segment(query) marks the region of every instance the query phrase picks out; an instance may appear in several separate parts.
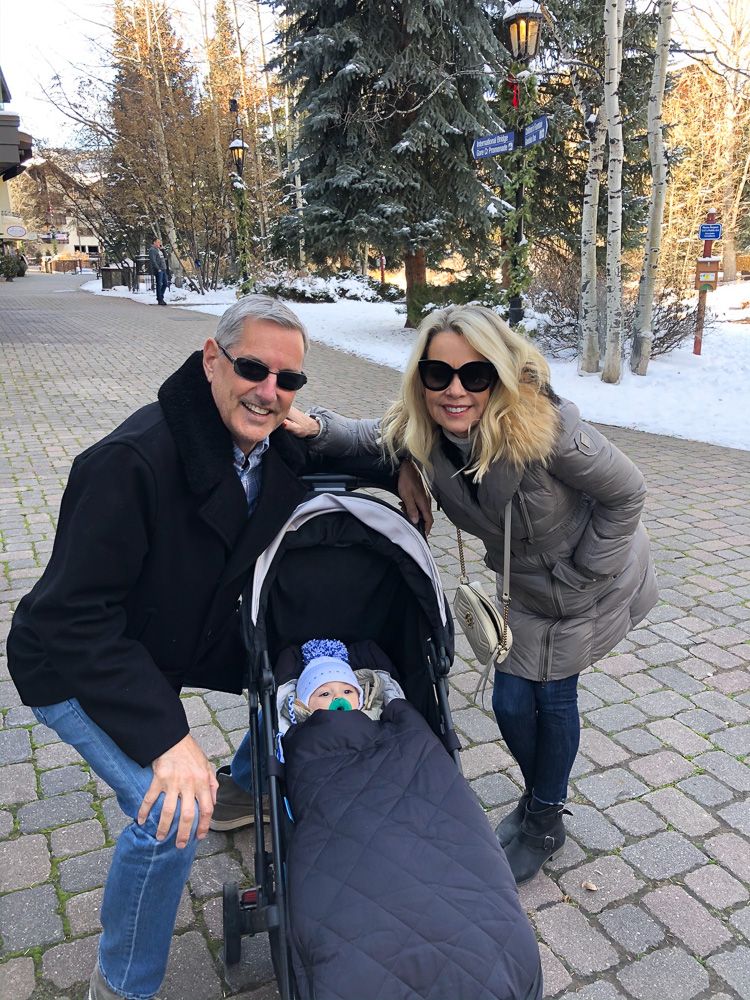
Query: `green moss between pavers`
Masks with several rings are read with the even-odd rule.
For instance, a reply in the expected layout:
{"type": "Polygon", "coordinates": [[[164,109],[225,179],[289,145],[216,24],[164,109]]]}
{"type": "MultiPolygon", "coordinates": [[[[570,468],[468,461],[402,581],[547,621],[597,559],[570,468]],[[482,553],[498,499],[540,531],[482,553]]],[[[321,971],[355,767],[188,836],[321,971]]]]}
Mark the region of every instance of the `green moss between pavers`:
{"type": "Polygon", "coordinates": [[[94,812],[95,816],[99,821],[105,834],[105,843],[104,847],[116,846],[116,839],[111,839],[109,828],[104,815],[98,792],[95,789],[94,798],[90,806],[94,812]]]}
{"type": "Polygon", "coordinates": [[[40,964],[44,949],[40,946],[33,946],[22,950],[10,953],[4,954],[2,958],[3,963],[13,958],[28,957],[33,957],[35,964],[35,976],[37,980],[40,978],[40,972],[37,971],[37,964],[40,964]]]}

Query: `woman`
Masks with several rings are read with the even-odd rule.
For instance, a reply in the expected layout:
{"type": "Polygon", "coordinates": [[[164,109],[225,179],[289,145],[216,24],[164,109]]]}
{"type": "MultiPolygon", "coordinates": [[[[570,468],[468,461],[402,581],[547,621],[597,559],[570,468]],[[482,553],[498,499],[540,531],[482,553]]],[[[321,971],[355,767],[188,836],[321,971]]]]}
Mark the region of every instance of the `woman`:
{"type": "MultiPolygon", "coordinates": [[[[488,566],[502,575],[505,506],[512,499],[511,536],[510,615],[513,643],[510,655],[496,667],[492,705],[503,739],[520,766],[526,787],[516,807],[496,830],[519,886],[530,880],[566,840],[562,818],[569,776],[579,745],[578,673],[608,653],[657,603],[657,586],[646,533],[640,520],[646,489],[639,469],[598,431],[581,420],[577,406],[556,396],[549,386],[549,368],[541,354],[489,309],[467,305],[433,313],[423,321],[403,379],[401,394],[382,421],[351,421],[316,407],[308,417],[295,413],[287,424],[298,434],[317,438],[311,447],[330,455],[348,455],[381,449],[394,460],[408,454],[421,472],[440,507],[455,525],[483,540],[488,566]]],[[[402,463],[399,489],[412,520],[428,506],[420,493],[422,480],[412,462],[402,463]]]]}

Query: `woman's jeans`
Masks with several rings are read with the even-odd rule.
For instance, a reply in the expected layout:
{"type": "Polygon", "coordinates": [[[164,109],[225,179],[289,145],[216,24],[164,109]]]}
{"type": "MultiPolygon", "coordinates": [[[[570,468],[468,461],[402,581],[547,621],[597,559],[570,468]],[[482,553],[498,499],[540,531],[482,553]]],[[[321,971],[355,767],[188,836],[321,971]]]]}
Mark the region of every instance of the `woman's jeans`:
{"type": "MultiPolygon", "coordinates": [[[[111,990],[130,1000],[147,1000],[155,995],[165,973],[177,910],[196,850],[197,807],[191,836],[186,848],[178,849],[175,843],[179,814],[177,810],[168,835],[163,841],[156,841],[156,835],[163,799],[162,793],[142,826],[134,822],[125,828],[118,839],[105,888],[101,911],[102,933],[99,946],[99,964],[105,980],[111,990]]],[[[61,739],[74,747],[95,772],[115,791],[120,808],[134,820],[154,774],[151,767],[142,767],[126,755],[103,730],[89,718],[75,698],[61,703],[32,709],[37,719],[57,732],[61,739]]]]}
{"type": "Polygon", "coordinates": [[[520,767],[528,790],[532,792],[537,800],[550,805],[563,803],[567,796],[568,779],[578,750],[580,735],[580,725],[577,700],[578,674],[559,680],[547,682],[544,686],[539,682],[496,671],[492,703],[502,737],[520,767]]]}

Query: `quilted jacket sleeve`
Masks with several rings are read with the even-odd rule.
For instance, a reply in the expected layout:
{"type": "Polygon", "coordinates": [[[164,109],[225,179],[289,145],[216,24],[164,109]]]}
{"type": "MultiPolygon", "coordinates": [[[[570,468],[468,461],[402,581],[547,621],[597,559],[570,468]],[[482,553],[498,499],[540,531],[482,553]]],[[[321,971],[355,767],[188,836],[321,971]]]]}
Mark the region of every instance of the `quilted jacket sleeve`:
{"type": "Polygon", "coordinates": [[[616,576],[624,568],[640,518],[646,495],[645,479],[633,462],[595,428],[582,421],[578,409],[571,403],[564,401],[561,407],[561,430],[555,455],[549,467],[550,473],[563,482],[581,491],[595,500],[591,518],[572,558],[577,569],[592,580],[616,576]]]}
{"type": "Polygon", "coordinates": [[[308,413],[319,421],[321,429],[317,437],[306,441],[312,452],[334,458],[380,454],[380,419],[371,419],[359,420],[348,418],[322,407],[312,407],[308,413]]]}

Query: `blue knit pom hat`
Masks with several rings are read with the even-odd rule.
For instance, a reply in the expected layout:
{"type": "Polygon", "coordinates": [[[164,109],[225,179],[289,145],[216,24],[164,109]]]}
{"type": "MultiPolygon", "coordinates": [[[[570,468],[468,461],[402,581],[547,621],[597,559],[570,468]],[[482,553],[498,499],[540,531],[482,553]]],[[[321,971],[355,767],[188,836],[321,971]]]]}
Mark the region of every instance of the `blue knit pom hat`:
{"type": "Polygon", "coordinates": [[[338,640],[317,639],[309,641],[302,646],[304,669],[297,683],[297,698],[306,705],[314,692],[322,685],[330,682],[337,681],[348,684],[359,692],[359,709],[363,705],[363,691],[355,675],[348,662],[349,655],[346,646],[338,640]]]}

